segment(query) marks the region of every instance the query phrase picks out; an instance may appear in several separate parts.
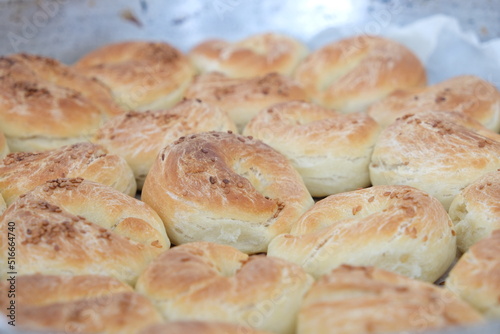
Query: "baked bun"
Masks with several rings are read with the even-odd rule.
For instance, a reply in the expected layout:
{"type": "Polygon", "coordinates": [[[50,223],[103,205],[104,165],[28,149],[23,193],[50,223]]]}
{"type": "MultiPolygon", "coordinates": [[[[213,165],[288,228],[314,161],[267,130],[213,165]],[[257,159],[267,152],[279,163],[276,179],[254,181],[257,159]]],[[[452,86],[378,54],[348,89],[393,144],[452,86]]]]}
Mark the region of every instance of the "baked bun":
{"type": "Polygon", "coordinates": [[[94,141],[104,147],[109,151],[124,158],[131,167],[137,182],[138,189],[141,189],[147,174],[160,150],[180,137],[196,133],[214,130],[219,131],[236,130],[236,127],[226,113],[217,108],[197,100],[184,100],[172,108],[160,111],[130,112],[116,117],[106,123],[96,134],[94,141]]]}
{"type": "Polygon", "coordinates": [[[157,110],[171,107],[182,98],[184,91],[194,75],[194,70],[187,57],[178,50],[167,43],[159,42],[130,41],[106,45],[89,53],[83,57],[75,64],[75,68],[82,73],[90,77],[96,77],[109,87],[118,103],[127,109],[139,111],[152,109],[157,110]]]}
{"type": "Polygon", "coordinates": [[[197,98],[219,107],[224,111],[228,113],[231,118],[236,124],[240,130],[260,111],[277,103],[294,100],[309,100],[302,86],[288,77],[275,73],[270,73],[263,76],[247,79],[236,79],[227,77],[220,73],[214,72],[198,75],[194,80],[192,85],[186,90],[186,98],[197,98]]]}
{"type": "MultiPolygon", "coordinates": [[[[394,184],[400,184],[412,186],[425,191],[435,197],[448,209],[454,197],[464,188],[482,175],[500,168],[500,140],[500,136],[484,128],[480,130],[466,126],[463,120],[468,118],[465,114],[456,112],[427,112],[414,115],[409,114],[397,120],[391,125],[382,131],[375,146],[370,166],[370,177],[373,185],[394,184]]],[[[469,122],[481,126],[469,118],[469,122]]]]}
{"type": "Polygon", "coordinates": [[[286,156],[301,175],[308,189],[312,196],[325,196],[369,186],[370,182],[368,167],[375,142],[380,131],[379,125],[370,117],[362,113],[340,114],[320,106],[304,102],[292,101],[275,105],[261,112],[249,122],[243,133],[261,140],[286,156]]]}
{"type": "Polygon", "coordinates": [[[5,137],[1,131],[0,134],[0,159],[3,159],[10,151],[6,141],[5,137]]]}
{"type": "Polygon", "coordinates": [[[278,236],[269,244],[268,255],[282,258],[302,266],[306,271],[314,276],[319,277],[342,264],[374,266],[407,276],[425,281],[433,282],[441,276],[453,262],[456,252],[456,239],[452,224],[446,212],[436,199],[421,191],[407,186],[375,186],[369,188],[329,196],[318,202],[295,223],[290,233],[278,236]]]}
{"type": "Polygon", "coordinates": [[[200,72],[220,72],[230,77],[234,77],[247,78],[264,75],[268,73],[275,72],[287,75],[291,75],[297,65],[307,55],[307,49],[303,44],[292,38],[287,36],[273,33],[265,33],[251,36],[238,42],[233,43],[220,40],[208,40],[203,42],[192,49],[189,55],[192,62],[200,72]]]}
{"type": "Polygon", "coordinates": [[[80,74],[72,69],[53,59],[33,55],[21,54],[0,57],[0,131],[5,134],[11,151],[38,151],[50,149],[87,140],[101,125],[107,119],[123,112],[115,103],[109,90],[103,85],[80,74]]]}
{"type": "Polygon", "coordinates": [[[232,246],[246,253],[266,252],[268,243],[277,235],[288,232],[294,222],[312,205],[313,201],[297,171],[290,164],[285,157],[260,141],[234,134],[218,132],[208,132],[181,138],[161,151],[145,181],[142,193],[142,200],[150,205],[160,216],[165,224],[167,232],[173,243],[177,245],[194,241],[209,241],[232,246]]]}
{"type": "MultiPolygon", "coordinates": [[[[15,281],[16,321],[16,326],[24,330],[35,331],[46,331],[62,333],[127,333],[134,334],[143,328],[161,322],[161,317],[152,304],[147,298],[134,292],[131,287],[113,278],[104,276],[57,276],[34,274],[36,275],[17,276],[15,281]]],[[[3,296],[7,296],[10,282],[3,279],[0,283],[0,290],[3,296]]],[[[9,299],[1,297],[0,304],[3,313],[9,305],[9,299]]]]}
{"type": "MultiPolygon", "coordinates": [[[[107,186],[79,178],[51,180],[26,194],[10,205],[0,218],[0,230],[2,235],[6,235],[11,221],[15,223],[16,247],[16,268],[19,275],[38,273],[57,275],[61,274],[82,275],[87,274],[112,276],[132,285],[139,275],[153,258],[171,246],[162,222],[154,211],[144,203],[107,186]]],[[[7,245],[5,239],[0,244],[0,264],[6,268],[7,245]]]]}
{"type": "Polygon", "coordinates": [[[254,328],[229,323],[221,322],[191,321],[178,321],[176,322],[171,322],[164,324],[153,325],[141,331],[140,334],[217,334],[271,334],[270,332],[266,332],[253,329],[254,328]]]}
{"type": "Polygon", "coordinates": [[[298,266],[276,258],[266,257],[262,255],[249,256],[231,247],[205,242],[196,242],[175,247],[162,254],[141,274],[136,286],[138,292],[149,297],[168,321],[187,320],[224,321],[282,334],[294,332],[296,315],[304,295],[314,280],[298,266]]]}
{"type": "Polygon", "coordinates": [[[394,122],[396,118],[404,116],[406,114],[416,114],[423,111],[453,111],[462,112],[481,123],[487,128],[498,133],[500,129],[500,92],[490,83],[472,75],[455,77],[434,85],[406,91],[400,90],[394,92],[384,99],[370,106],[368,110],[368,114],[384,127],[394,122]]]}
{"type": "Polygon", "coordinates": [[[297,67],[294,77],[302,84],[313,101],[345,113],[363,111],[372,103],[383,98],[395,90],[424,86],[426,82],[426,75],[424,67],[417,57],[406,47],[394,41],[377,36],[361,35],[334,42],[312,53],[297,67]]]}
{"type": "Polygon", "coordinates": [[[480,240],[490,235],[493,230],[500,229],[500,168],[498,170],[487,174],[475,181],[460,192],[453,200],[449,210],[449,215],[454,223],[457,234],[457,245],[459,250],[463,252],[467,251],[471,246],[480,240]]]}
{"type": "Polygon", "coordinates": [[[475,308],[482,313],[488,318],[500,319],[500,230],[494,230],[490,236],[480,241],[471,247],[460,259],[451,271],[446,281],[446,287],[457,294],[475,308]]]}
{"type": "Polygon", "coordinates": [[[457,325],[477,323],[482,321],[481,315],[447,290],[422,282],[372,267],[353,267],[344,265],[322,277],[316,282],[307,294],[299,314],[297,334],[322,333],[350,334],[387,333],[411,333],[457,325]]]}
{"type": "Polygon", "coordinates": [[[131,196],[136,194],[136,185],[132,171],[124,159],[116,155],[110,155],[102,146],[89,143],[79,143],[69,146],[65,146],[58,149],[36,153],[27,153],[21,152],[8,154],[0,164],[0,192],[7,204],[12,203],[16,198],[49,180],[67,177],[80,177],[107,185],[131,196]]]}

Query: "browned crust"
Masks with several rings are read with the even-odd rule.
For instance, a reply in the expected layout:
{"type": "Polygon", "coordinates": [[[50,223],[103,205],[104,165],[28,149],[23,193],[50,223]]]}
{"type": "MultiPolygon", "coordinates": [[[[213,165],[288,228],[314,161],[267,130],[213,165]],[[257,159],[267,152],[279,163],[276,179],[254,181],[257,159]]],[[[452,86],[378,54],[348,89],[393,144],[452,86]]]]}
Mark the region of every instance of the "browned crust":
{"type": "Polygon", "coordinates": [[[265,33],[251,36],[238,42],[233,43],[220,40],[211,40],[205,41],[195,47],[190,53],[190,58],[200,72],[206,72],[217,71],[232,77],[252,77],[264,75],[271,72],[277,72],[283,74],[291,75],[293,71],[301,59],[306,55],[307,51],[306,47],[293,38],[283,35],[272,33],[265,33]]]}
{"type": "Polygon", "coordinates": [[[80,143],[69,146],[65,146],[54,150],[36,153],[27,153],[21,152],[8,154],[0,163],[0,190],[7,204],[12,203],[17,197],[50,180],[67,177],[80,177],[115,187],[118,190],[133,196],[136,191],[136,186],[132,171],[123,159],[116,155],[109,154],[102,146],[89,143],[80,143]]]}
{"type": "Polygon", "coordinates": [[[216,107],[198,100],[184,100],[171,109],[157,111],[131,112],[115,117],[98,130],[94,138],[95,142],[107,148],[111,152],[124,158],[133,170],[140,188],[147,174],[160,150],[180,137],[206,131],[225,131],[229,130],[236,131],[236,127],[225,112],[216,107]]]}
{"type": "Polygon", "coordinates": [[[397,42],[376,36],[361,35],[334,42],[312,53],[297,67],[294,76],[305,88],[314,101],[329,107],[345,112],[362,111],[370,104],[397,89],[417,87],[426,85],[426,76],[424,67],[415,55],[408,49],[397,42]]]}
{"type": "Polygon", "coordinates": [[[122,112],[114,102],[109,90],[97,81],[89,79],[55,60],[38,56],[25,54],[16,54],[0,57],[0,131],[4,132],[7,138],[26,138],[39,137],[47,139],[90,136],[106,119],[122,112]]]}
{"type": "Polygon", "coordinates": [[[441,328],[453,325],[476,323],[481,321],[482,317],[466,304],[447,291],[431,284],[418,281],[386,271],[372,267],[354,267],[344,265],[319,279],[306,296],[299,315],[298,328],[297,334],[314,333],[327,333],[331,328],[335,328],[336,333],[344,334],[357,333],[378,333],[410,331],[410,332],[441,328]]]}
{"type": "Polygon", "coordinates": [[[393,93],[386,98],[372,105],[368,110],[368,114],[383,126],[387,126],[393,122],[396,118],[404,116],[406,114],[414,114],[430,110],[437,111],[454,111],[461,112],[478,121],[491,130],[498,132],[500,129],[500,92],[490,83],[472,75],[458,76],[428,87],[406,91],[397,91],[393,93]]]}
{"type": "Polygon", "coordinates": [[[295,220],[312,205],[312,200],[299,174],[295,171],[286,158],[260,141],[230,133],[208,132],[181,138],[161,151],[147,177],[142,194],[142,199],[156,210],[165,223],[169,235],[175,244],[203,240],[229,244],[252,253],[265,251],[271,238],[280,233],[287,232],[295,220]],[[223,230],[236,235],[224,239],[223,230]]]}
{"type": "Polygon", "coordinates": [[[75,68],[86,76],[98,78],[111,89],[116,100],[128,109],[143,110],[153,107],[159,109],[171,106],[182,97],[182,92],[195,73],[189,61],[181,52],[167,43],[158,42],[128,41],[124,42],[106,45],[91,52],[84,56],[75,64],[75,68]],[[166,100],[163,104],[162,100],[166,100]]]}
{"type": "MultiPolygon", "coordinates": [[[[47,182],[21,197],[8,208],[0,219],[0,232],[6,236],[12,221],[15,225],[17,273],[22,274],[42,273],[53,274],[93,274],[114,276],[132,285],[140,273],[154,257],[170,246],[161,220],[153,210],[143,203],[110,187],[78,178],[76,179],[59,179],[47,182]]],[[[0,259],[6,264],[7,243],[3,241],[0,245],[2,252],[0,259]]]]}

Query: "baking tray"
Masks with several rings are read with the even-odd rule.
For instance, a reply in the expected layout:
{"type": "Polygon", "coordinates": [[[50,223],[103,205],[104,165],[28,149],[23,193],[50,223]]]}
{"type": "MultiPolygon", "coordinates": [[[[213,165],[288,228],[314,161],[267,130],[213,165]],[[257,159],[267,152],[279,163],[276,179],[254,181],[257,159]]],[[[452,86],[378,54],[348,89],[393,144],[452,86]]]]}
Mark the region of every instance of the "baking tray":
{"type": "MultiPolygon", "coordinates": [[[[474,1],[446,0],[347,0],[327,1],[317,0],[297,1],[271,0],[261,1],[239,0],[187,0],[183,1],[153,0],[118,0],[110,1],[88,0],[0,0],[0,54],[26,52],[49,56],[70,64],[86,53],[105,44],[126,40],[160,40],[168,42],[185,51],[204,39],[216,37],[231,40],[237,40],[256,33],[271,31],[286,33],[305,42],[313,40],[322,33],[336,27],[348,27],[354,33],[376,33],[387,26],[406,25],[431,15],[444,14],[454,17],[463,30],[472,32],[479,41],[487,41],[500,37],[500,0],[478,0],[474,1]]],[[[492,321],[482,325],[425,332],[430,334],[469,333],[500,334],[500,321],[492,321]]],[[[0,324],[0,333],[30,333],[23,331],[16,331],[0,324]]],[[[314,49],[318,45],[308,45],[314,49]]]]}

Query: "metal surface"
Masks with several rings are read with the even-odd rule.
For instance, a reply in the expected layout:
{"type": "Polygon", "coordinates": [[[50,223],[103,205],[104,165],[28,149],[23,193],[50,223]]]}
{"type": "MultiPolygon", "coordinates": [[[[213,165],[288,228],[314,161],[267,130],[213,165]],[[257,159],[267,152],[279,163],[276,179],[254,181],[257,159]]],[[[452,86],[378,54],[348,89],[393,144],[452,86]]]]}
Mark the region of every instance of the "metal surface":
{"type": "MultiPolygon", "coordinates": [[[[322,40],[331,28],[342,27],[353,33],[376,33],[389,26],[404,25],[434,14],[446,14],[455,17],[463,30],[473,32],[481,42],[500,37],[500,0],[461,1],[457,0],[340,0],[332,1],[310,0],[306,1],[278,0],[257,1],[253,0],[187,0],[183,1],[155,0],[20,0],[14,1],[0,0],[0,54],[27,52],[50,56],[71,64],[86,52],[108,43],[133,39],[166,41],[185,51],[206,38],[215,37],[236,40],[254,33],[272,31],[287,33],[307,43],[313,48],[318,47],[317,41],[322,40]]],[[[431,333],[484,334],[500,334],[500,322],[491,322],[483,326],[460,329],[453,328],[431,333]]],[[[437,60],[429,59],[437,67],[430,67],[429,71],[438,80],[438,72],[447,65],[452,68],[459,67],[453,62],[435,64],[437,60]]],[[[0,325],[0,333],[12,332],[10,328],[0,325]]],[[[500,74],[486,79],[500,82],[500,74]]],[[[472,63],[478,59],[472,51],[469,57],[472,63]]],[[[433,314],[429,313],[422,316],[424,320],[433,314]]],[[[492,71],[500,72],[500,68],[495,67],[492,71]]]]}

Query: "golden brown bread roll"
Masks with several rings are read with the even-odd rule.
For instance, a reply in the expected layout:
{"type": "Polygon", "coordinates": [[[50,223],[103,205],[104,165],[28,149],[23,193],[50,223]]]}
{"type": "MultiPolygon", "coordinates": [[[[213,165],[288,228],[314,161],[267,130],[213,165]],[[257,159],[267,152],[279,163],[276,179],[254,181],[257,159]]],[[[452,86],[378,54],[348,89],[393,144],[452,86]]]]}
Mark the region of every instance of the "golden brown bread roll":
{"type": "Polygon", "coordinates": [[[175,247],[162,254],[142,273],[136,284],[137,291],[149,297],[168,321],[191,320],[224,321],[278,333],[293,333],[295,328],[295,318],[303,297],[314,280],[298,266],[279,259],[261,255],[249,256],[232,247],[205,242],[196,242],[175,247]]]}
{"type": "Polygon", "coordinates": [[[325,334],[329,333],[346,334],[413,332],[442,328],[455,325],[476,323],[482,321],[481,315],[451,293],[442,288],[372,267],[354,267],[344,265],[323,276],[315,283],[306,296],[299,314],[297,334],[307,334],[312,333],[325,334]]]}
{"type": "Polygon", "coordinates": [[[130,112],[116,117],[109,121],[97,131],[94,141],[103,146],[109,151],[124,158],[133,170],[137,183],[138,189],[142,189],[145,178],[160,150],[180,137],[196,133],[208,131],[224,131],[231,130],[236,131],[236,127],[226,113],[215,107],[197,100],[184,100],[172,108],[158,111],[136,112],[130,112]]]}
{"type": "Polygon", "coordinates": [[[192,321],[176,321],[163,324],[154,325],[146,328],[139,333],[142,334],[271,334],[270,332],[257,330],[249,327],[222,322],[192,321]]]}
{"type": "Polygon", "coordinates": [[[220,40],[208,40],[201,43],[192,49],[189,55],[191,60],[200,72],[220,72],[230,77],[250,78],[264,75],[268,73],[275,72],[287,75],[291,75],[297,65],[307,55],[307,49],[303,44],[288,36],[274,33],[266,33],[262,34],[257,34],[233,43],[220,40]]]}
{"type": "Polygon", "coordinates": [[[425,281],[433,282],[441,276],[453,262],[456,252],[456,239],[452,224],[446,212],[438,201],[422,191],[406,186],[375,186],[369,188],[329,196],[318,202],[294,224],[290,233],[278,236],[269,244],[268,255],[279,257],[300,265],[313,276],[318,277],[343,264],[373,266],[425,281]]]}
{"type": "Polygon", "coordinates": [[[0,131],[0,159],[3,159],[10,151],[5,138],[4,134],[0,131]]]}
{"type": "Polygon", "coordinates": [[[426,75],[424,67],[416,56],[404,46],[394,41],[377,36],[361,35],[334,42],[313,52],[297,67],[294,76],[304,87],[313,101],[341,112],[358,112],[363,111],[372,103],[383,98],[395,90],[424,86],[426,82],[426,75]]]}
{"type": "Polygon", "coordinates": [[[451,271],[446,281],[446,287],[454,292],[487,317],[493,319],[500,319],[500,230],[496,230],[488,237],[481,240],[472,246],[460,259],[451,271]]]}
{"type": "Polygon", "coordinates": [[[367,113],[385,128],[397,118],[411,113],[416,114],[423,111],[455,111],[462,112],[481,123],[487,128],[498,133],[500,129],[500,92],[490,83],[472,75],[465,75],[452,78],[431,86],[418,88],[411,90],[399,90],[394,92],[384,99],[370,106],[367,113]]]}
{"type": "MultiPolygon", "coordinates": [[[[79,178],[51,180],[26,194],[10,205],[0,218],[0,233],[6,235],[10,225],[15,224],[17,273],[21,275],[37,273],[82,275],[87,274],[112,276],[130,284],[134,283],[138,276],[153,258],[171,246],[162,222],[154,211],[144,203],[107,186],[79,178]]],[[[6,267],[7,246],[6,239],[0,240],[0,266],[6,267]]]]}
{"type": "Polygon", "coordinates": [[[278,104],[262,111],[250,121],[243,133],[261,140],[286,156],[301,175],[308,189],[312,196],[325,196],[369,186],[370,182],[368,167],[375,142],[380,131],[379,125],[370,117],[362,113],[340,114],[324,107],[304,102],[292,101],[278,104]]]}
{"type": "Polygon", "coordinates": [[[67,177],[80,177],[111,186],[116,189],[129,195],[134,196],[136,192],[136,184],[132,171],[124,159],[116,155],[109,154],[102,146],[89,143],[80,143],[40,153],[11,153],[0,162],[0,192],[7,204],[12,203],[16,198],[49,180],[67,177]]]}
{"type": "Polygon", "coordinates": [[[454,112],[423,112],[415,115],[406,115],[398,120],[382,131],[375,146],[370,166],[370,177],[373,185],[394,184],[402,184],[412,186],[425,191],[440,200],[444,207],[448,209],[454,197],[464,188],[482,175],[500,168],[500,135],[488,130],[462,113],[454,112]]]}
{"type": "Polygon", "coordinates": [[[123,112],[115,103],[109,90],[99,82],[89,79],[70,68],[53,59],[33,55],[21,54],[0,57],[0,132],[4,132],[11,151],[38,151],[50,149],[87,140],[103,123],[107,119],[123,112]]]}
{"type": "MultiPolygon", "coordinates": [[[[65,333],[127,333],[134,334],[143,328],[161,322],[161,317],[148,299],[134,292],[131,287],[111,277],[86,275],[87,276],[58,276],[36,274],[32,275],[17,276],[15,282],[16,326],[24,330],[37,331],[45,331],[65,333]]],[[[9,280],[1,280],[0,289],[2,296],[6,296],[10,285],[9,280]]],[[[1,313],[6,311],[9,302],[9,298],[0,298],[1,313]]]]}
{"type": "Polygon", "coordinates": [[[250,120],[260,111],[277,103],[294,100],[309,100],[302,86],[286,76],[275,73],[271,73],[258,77],[247,79],[237,79],[227,77],[220,73],[213,72],[196,76],[191,86],[186,90],[186,98],[197,98],[219,107],[228,114],[241,131],[250,120]]]}
{"type": "Polygon", "coordinates": [[[270,241],[276,235],[288,232],[294,222],[312,205],[313,201],[297,171],[290,164],[285,157],[260,141],[230,133],[208,132],[181,138],[161,151],[145,181],[142,193],[142,200],[150,205],[160,216],[165,224],[167,232],[173,243],[177,245],[194,241],[209,241],[232,246],[246,253],[265,252],[270,241]]]}
{"type": "Polygon", "coordinates": [[[89,53],[80,59],[74,66],[78,71],[87,76],[97,78],[109,87],[118,103],[127,109],[139,111],[164,109],[172,106],[182,98],[184,91],[194,75],[194,70],[187,57],[178,50],[167,43],[159,42],[130,41],[113,44],[108,44],[89,53]]]}
{"type": "Polygon", "coordinates": [[[452,202],[449,210],[449,214],[455,225],[455,229],[457,233],[457,245],[459,250],[463,252],[467,251],[471,246],[480,240],[490,235],[493,230],[500,229],[500,169],[482,176],[465,188],[456,196],[452,202]]]}

